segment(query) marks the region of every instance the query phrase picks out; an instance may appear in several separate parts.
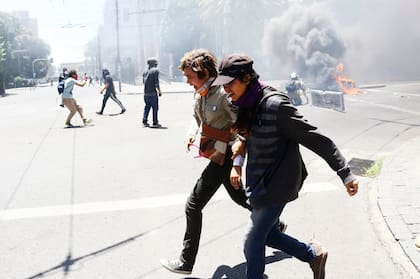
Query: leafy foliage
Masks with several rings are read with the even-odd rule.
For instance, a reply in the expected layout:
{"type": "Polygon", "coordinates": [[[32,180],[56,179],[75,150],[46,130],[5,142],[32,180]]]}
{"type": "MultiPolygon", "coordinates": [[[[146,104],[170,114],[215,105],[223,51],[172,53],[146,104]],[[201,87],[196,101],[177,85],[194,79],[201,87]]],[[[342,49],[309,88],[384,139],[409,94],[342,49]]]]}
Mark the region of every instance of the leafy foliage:
{"type": "MultiPolygon", "coordinates": [[[[4,94],[4,86],[6,82],[13,82],[18,75],[29,78],[32,76],[32,62],[34,59],[45,58],[49,55],[50,49],[48,45],[39,38],[33,35],[23,28],[19,22],[18,19],[7,13],[0,12],[0,94],[4,94]]],[[[48,65],[45,63],[36,63],[36,67],[35,72],[37,76],[45,76],[47,73],[48,65]]]]}

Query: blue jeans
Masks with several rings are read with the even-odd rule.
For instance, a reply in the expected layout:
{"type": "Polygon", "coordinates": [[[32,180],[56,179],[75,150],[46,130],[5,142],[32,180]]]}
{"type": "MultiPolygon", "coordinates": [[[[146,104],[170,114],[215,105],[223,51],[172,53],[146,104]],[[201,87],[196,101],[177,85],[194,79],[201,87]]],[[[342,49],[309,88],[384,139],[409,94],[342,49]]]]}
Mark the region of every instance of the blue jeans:
{"type": "Polygon", "coordinates": [[[265,245],[280,250],[305,262],[309,262],[315,257],[315,252],[311,246],[287,235],[279,230],[278,224],[278,220],[284,208],[285,204],[277,206],[255,209],[252,210],[250,223],[249,223],[246,235],[244,249],[245,256],[247,261],[246,266],[246,271],[247,279],[263,279],[265,267],[265,245]]]}
{"type": "Polygon", "coordinates": [[[158,97],[155,93],[155,95],[145,95],[144,98],[145,105],[144,109],[143,120],[142,119],[144,125],[145,124],[148,122],[148,116],[151,108],[152,108],[153,114],[153,125],[158,124],[158,97]]]}

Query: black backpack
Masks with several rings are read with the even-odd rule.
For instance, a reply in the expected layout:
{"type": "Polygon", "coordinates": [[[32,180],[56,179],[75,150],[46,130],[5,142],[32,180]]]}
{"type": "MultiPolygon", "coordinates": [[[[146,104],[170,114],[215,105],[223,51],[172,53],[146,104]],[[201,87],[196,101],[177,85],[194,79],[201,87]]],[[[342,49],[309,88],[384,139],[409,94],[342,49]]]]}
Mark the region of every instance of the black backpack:
{"type": "Polygon", "coordinates": [[[60,76],[58,81],[57,90],[59,95],[63,93],[65,85],[65,80],[66,82],[67,77],[63,76],[60,76]]]}

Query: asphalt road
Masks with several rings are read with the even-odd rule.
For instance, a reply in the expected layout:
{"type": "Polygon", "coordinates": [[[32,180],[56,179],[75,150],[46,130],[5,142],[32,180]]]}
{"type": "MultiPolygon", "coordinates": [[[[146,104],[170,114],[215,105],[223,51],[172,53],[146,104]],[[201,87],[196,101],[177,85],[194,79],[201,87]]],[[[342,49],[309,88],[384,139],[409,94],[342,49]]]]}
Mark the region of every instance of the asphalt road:
{"type": "MultiPolygon", "coordinates": [[[[185,200],[206,163],[205,159],[194,159],[184,151],[183,140],[191,115],[192,93],[170,93],[172,86],[167,86],[161,99],[159,119],[164,126],[160,129],[142,128],[140,119],[143,107],[143,94],[123,94],[118,95],[128,111],[119,116],[119,108],[110,100],[103,116],[94,115],[100,106],[101,97],[93,87],[78,88],[75,93],[77,99],[93,122],[92,126],[75,129],[63,129],[67,110],[58,106],[57,95],[54,88],[44,87],[31,92],[27,89],[10,91],[8,96],[0,99],[0,182],[0,239],[0,278],[155,278],[159,279],[186,278],[168,272],[160,266],[159,259],[177,257],[180,251],[185,227],[184,206],[185,200]]],[[[361,177],[361,192],[355,197],[349,198],[337,177],[322,160],[308,150],[302,150],[309,172],[309,176],[299,199],[286,207],[284,217],[289,224],[288,233],[302,240],[318,239],[329,249],[326,278],[411,278],[407,270],[407,260],[392,240],[376,206],[374,179],[361,177]]],[[[313,107],[308,105],[299,107],[300,111],[325,134],[333,138],[348,159],[354,158],[381,160],[406,141],[420,135],[420,89],[420,83],[408,83],[367,90],[359,96],[346,96],[346,113],[313,107]]],[[[223,278],[238,279],[244,277],[243,236],[249,213],[235,205],[221,189],[204,211],[204,223],[199,256],[191,278],[223,278]]],[[[266,278],[313,278],[309,266],[278,251],[267,249],[266,278]]],[[[80,118],[75,115],[75,123],[81,124],[80,118]]]]}

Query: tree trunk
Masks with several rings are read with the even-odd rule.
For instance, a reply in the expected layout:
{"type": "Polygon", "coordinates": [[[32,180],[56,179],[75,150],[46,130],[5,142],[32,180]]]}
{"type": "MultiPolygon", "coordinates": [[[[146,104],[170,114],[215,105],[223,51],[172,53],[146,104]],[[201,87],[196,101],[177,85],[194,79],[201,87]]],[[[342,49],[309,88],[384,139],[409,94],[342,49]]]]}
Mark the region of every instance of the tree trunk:
{"type": "Polygon", "coordinates": [[[0,75],[0,96],[4,96],[5,94],[5,83],[2,75],[0,75]]]}

